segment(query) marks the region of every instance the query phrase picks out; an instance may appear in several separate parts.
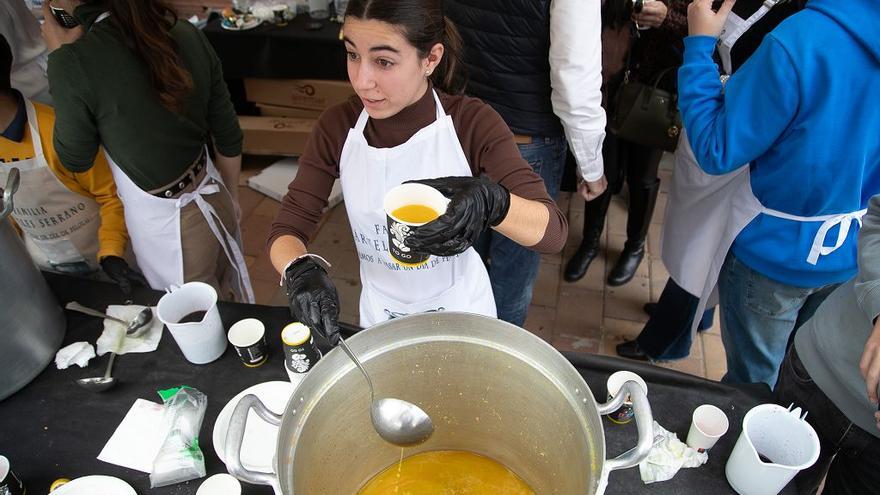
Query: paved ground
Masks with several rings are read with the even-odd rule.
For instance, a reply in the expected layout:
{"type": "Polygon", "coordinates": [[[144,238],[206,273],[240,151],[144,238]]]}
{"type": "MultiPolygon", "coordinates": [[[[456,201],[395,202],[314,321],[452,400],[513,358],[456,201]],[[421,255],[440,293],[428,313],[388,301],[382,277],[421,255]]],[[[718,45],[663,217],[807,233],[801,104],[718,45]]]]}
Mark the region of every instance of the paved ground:
{"type": "MultiPolygon", "coordinates": [[[[667,159],[661,167],[661,189],[648,240],[648,253],[632,282],[617,288],[606,286],[605,277],[625,243],[626,199],[619,195],[613,199],[602,239],[605,254],[596,258],[586,276],[578,282],[568,283],[562,279],[562,268],[580,241],[583,222],[583,201],[563,192],[559,201],[563,211],[568,211],[570,228],[569,238],[563,253],[543,257],[528,318],[524,326],[560,350],[615,355],[614,345],[637,336],[648,316],[641,311],[644,303],[657,300],[669,276],[659,258],[660,233],[667,197],[670,171],[667,159]]],[[[273,161],[265,157],[246,157],[239,189],[242,212],[244,248],[258,304],[285,305],[286,300],[278,285],[279,277],[269,263],[264,240],[280,203],[246,187],[246,179],[273,161]]],[[[340,205],[329,211],[310,250],[326,258],[334,265],[331,273],[340,294],[343,321],[356,323],[359,292],[358,263],[344,206],[340,205]]],[[[727,369],[717,321],[710,331],[697,335],[689,358],[660,365],[684,372],[718,380],[727,369]]]]}

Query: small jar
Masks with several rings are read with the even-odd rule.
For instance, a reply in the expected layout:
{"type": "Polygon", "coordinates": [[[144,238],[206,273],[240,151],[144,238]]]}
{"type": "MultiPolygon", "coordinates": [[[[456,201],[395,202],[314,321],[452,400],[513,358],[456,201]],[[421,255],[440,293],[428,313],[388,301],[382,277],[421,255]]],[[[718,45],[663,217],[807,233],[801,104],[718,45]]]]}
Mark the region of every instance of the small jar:
{"type": "Polygon", "coordinates": [[[323,356],[315,344],[310,329],[302,323],[294,322],[285,326],[281,333],[281,338],[284,350],[284,364],[291,382],[298,383],[302,378],[315,364],[323,356]]]}

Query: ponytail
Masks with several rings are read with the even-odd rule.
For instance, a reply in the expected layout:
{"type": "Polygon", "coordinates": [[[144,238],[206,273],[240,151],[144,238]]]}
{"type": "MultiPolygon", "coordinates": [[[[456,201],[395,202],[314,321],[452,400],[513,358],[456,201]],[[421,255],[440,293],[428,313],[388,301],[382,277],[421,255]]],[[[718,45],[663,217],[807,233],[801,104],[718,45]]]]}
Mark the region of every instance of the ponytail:
{"type": "Polygon", "coordinates": [[[467,80],[464,68],[459,57],[462,51],[462,40],[454,24],[443,15],[443,0],[350,0],[346,10],[346,16],[366,20],[378,20],[395,26],[409,43],[415,47],[420,57],[427,57],[435,43],[441,43],[444,47],[444,54],[439,64],[434,70],[430,78],[435,87],[449,94],[459,94],[464,91],[467,80]]]}
{"type": "Polygon", "coordinates": [[[110,14],[109,20],[115,27],[128,48],[145,63],[151,84],[163,106],[175,113],[182,113],[187,99],[193,91],[194,83],[190,73],[177,50],[177,45],[170,31],[178,19],[176,13],[162,0],[97,0],[105,5],[110,14]]]}
{"type": "Polygon", "coordinates": [[[443,20],[444,28],[444,32],[442,44],[444,45],[444,54],[440,62],[432,74],[431,79],[434,86],[450,94],[459,94],[463,92],[467,83],[464,66],[461,61],[462,46],[463,44],[461,37],[454,23],[444,16],[443,20]]]}

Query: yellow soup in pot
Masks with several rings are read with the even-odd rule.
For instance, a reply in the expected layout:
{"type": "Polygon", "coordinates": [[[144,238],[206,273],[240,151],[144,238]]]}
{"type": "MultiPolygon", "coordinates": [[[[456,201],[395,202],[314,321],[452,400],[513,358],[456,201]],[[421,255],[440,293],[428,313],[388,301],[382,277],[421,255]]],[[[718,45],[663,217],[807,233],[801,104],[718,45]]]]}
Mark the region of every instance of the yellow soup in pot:
{"type": "Polygon", "coordinates": [[[434,451],[416,454],[388,467],[369,481],[358,491],[359,495],[535,495],[529,486],[505,466],[489,458],[468,452],[460,451],[434,451]]]}
{"type": "Polygon", "coordinates": [[[439,217],[439,214],[433,209],[427,206],[415,204],[400,207],[392,211],[392,216],[401,221],[413,224],[427,223],[439,217]]]}

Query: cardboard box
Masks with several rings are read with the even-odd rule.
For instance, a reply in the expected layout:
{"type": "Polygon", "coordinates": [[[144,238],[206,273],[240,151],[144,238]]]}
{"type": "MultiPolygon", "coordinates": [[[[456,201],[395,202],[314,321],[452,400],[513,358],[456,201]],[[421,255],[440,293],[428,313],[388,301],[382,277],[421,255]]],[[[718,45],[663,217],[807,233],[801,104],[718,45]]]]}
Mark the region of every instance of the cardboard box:
{"type": "Polygon", "coordinates": [[[348,81],[341,81],[298,79],[262,79],[246,78],[244,82],[247,100],[258,103],[315,110],[322,110],[347,100],[355,92],[348,81]]]}
{"type": "Polygon", "coordinates": [[[243,152],[251,154],[278,155],[301,155],[304,149],[306,141],[311,133],[316,121],[312,119],[302,119],[292,118],[240,116],[239,121],[244,135],[243,152]]]}
{"type": "Polygon", "coordinates": [[[321,110],[306,109],[258,103],[257,106],[262,116],[283,117],[297,118],[316,119],[320,116],[323,111],[321,110]]]}

